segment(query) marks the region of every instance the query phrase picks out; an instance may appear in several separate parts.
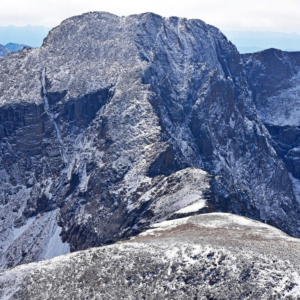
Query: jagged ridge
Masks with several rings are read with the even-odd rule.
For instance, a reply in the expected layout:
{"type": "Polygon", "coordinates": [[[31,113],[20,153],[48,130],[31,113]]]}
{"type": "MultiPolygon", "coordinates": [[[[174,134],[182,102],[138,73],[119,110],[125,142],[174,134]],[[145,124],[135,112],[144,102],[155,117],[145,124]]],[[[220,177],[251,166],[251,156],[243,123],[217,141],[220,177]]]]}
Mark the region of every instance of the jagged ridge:
{"type": "Polygon", "coordinates": [[[220,213],[211,213],[153,225],[152,229],[129,241],[78,252],[37,263],[33,263],[0,272],[0,298],[5,299],[68,299],[72,298],[91,299],[227,299],[298,299],[300,292],[299,259],[300,246],[299,241],[268,225],[235,215],[220,213]]]}

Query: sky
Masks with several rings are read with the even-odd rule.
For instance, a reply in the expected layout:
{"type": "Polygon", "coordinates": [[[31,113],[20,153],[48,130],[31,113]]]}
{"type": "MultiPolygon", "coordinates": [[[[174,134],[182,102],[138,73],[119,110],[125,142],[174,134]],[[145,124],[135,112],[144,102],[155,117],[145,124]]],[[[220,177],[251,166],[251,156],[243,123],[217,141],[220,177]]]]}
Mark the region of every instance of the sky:
{"type": "Polygon", "coordinates": [[[223,30],[254,31],[272,31],[290,33],[296,32],[300,35],[300,0],[253,0],[249,1],[241,0],[2,0],[0,6],[0,26],[4,26],[13,25],[17,26],[36,25],[42,25],[51,28],[60,24],[64,19],[90,11],[105,11],[122,16],[150,11],[167,17],[171,16],[175,16],[200,19],[223,30]]]}

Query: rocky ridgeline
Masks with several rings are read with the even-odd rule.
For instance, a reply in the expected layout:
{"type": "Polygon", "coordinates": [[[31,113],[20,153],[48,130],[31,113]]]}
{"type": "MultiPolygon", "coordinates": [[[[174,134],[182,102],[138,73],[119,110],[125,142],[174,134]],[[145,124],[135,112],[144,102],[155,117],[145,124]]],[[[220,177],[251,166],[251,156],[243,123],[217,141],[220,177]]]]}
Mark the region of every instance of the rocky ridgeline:
{"type": "MultiPolygon", "coordinates": [[[[292,89],[297,89],[298,60],[296,55],[270,50],[257,54],[241,56],[234,45],[216,28],[201,21],[176,18],[164,18],[151,13],[122,17],[100,12],[94,12],[68,19],[49,33],[41,48],[32,49],[26,48],[0,60],[0,76],[0,267],[4,268],[48,258],[73,251],[109,244],[137,235],[154,223],[206,212],[230,212],[268,223],[295,237],[300,237],[300,228],[297,173],[296,168],[297,137],[293,141],[293,147],[287,142],[283,143],[285,127],[277,127],[262,116],[275,116],[277,111],[266,113],[265,104],[274,101],[286,101],[290,113],[297,119],[297,106],[288,104],[290,99],[297,99],[292,89]],[[285,57],[278,62],[274,59],[279,53],[285,57]],[[281,97],[279,93],[287,93],[288,97],[281,97]],[[282,80],[285,68],[288,75],[282,80]],[[272,90],[274,84],[279,88],[272,90]]],[[[285,114],[279,117],[288,120],[285,114]]]]}
{"type": "Polygon", "coordinates": [[[155,224],[151,229],[128,241],[77,252],[36,263],[20,266],[0,272],[0,299],[148,299],[299,299],[300,292],[299,259],[300,243],[298,239],[292,238],[271,226],[239,216],[221,213],[211,213],[155,224]]]}

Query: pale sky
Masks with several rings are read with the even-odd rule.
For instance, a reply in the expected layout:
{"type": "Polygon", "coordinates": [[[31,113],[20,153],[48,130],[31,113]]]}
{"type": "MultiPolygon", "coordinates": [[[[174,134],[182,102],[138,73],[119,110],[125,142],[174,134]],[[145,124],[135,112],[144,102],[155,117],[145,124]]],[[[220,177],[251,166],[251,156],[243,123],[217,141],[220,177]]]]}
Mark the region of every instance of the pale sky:
{"type": "Polygon", "coordinates": [[[119,15],[127,15],[146,12],[150,11],[167,17],[171,16],[175,16],[200,19],[223,30],[236,30],[241,31],[245,30],[258,31],[274,31],[291,33],[295,32],[300,34],[300,0],[204,0],[0,0],[0,26],[15,25],[15,26],[36,25],[41,25],[49,27],[53,27],[60,24],[63,20],[69,17],[91,11],[105,11],[119,15]]]}

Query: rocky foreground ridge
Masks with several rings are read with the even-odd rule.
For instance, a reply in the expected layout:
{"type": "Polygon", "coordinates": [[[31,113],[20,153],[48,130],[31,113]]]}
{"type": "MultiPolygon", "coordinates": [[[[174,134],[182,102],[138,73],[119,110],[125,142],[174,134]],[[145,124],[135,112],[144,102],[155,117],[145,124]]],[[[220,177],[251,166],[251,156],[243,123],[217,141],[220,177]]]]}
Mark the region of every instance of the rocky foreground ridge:
{"type": "MultiPolygon", "coordinates": [[[[298,55],[271,50],[257,54],[240,56],[234,45],[216,28],[201,21],[176,18],[165,18],[151,13],[121,17],[99,11],[68,19],[49,33],[41,48],[31,49],[27,48],[0,59],[0,267],[4,269],[21,264],[45,259],[70,252],[113,243],[137,235],[155,223],[207,212],[231,212],[270,224],[295,237],[300,237],[299,198],[300,186],[298,182],[296,158],[297,137],[291,150],[288,145],[281,147],[286,128],[280,127],[275,136],[271,128],[275,123],[270,123],[264,105],[271,102],[267,109],[276,111],[275,101],[295,99],[293,89],[297,89],[297,77],[299,73],[298,55]],[[286,67],[289,75],[282,82],[282,72],[286,67]],[[271,88],[274,84],[278,87],[274,93],[271,88]],[[288,96],[281,97],[281,92],[288,96]]],[[[292,101],[289,109],[290,115],[285,113],[280,116],[284,125],[292,114],[297,121],[297,108],[292,101]]],[[[295,122],[289,130],[298,130],[295,122]]]]}
{"type": "Polygon", "coordinates": [[[0,272],[0,299],[6,299],[199,299],[300,299],[300,267],[299,263],[300,243],[299,239],[292,238],[271,226],[236,215],[220,213],[212,213],[163,222],[153,225],[151,229],[128,241],[69,254],[41,262],[24,265],[0,272]]]}

